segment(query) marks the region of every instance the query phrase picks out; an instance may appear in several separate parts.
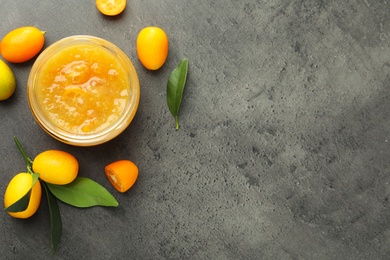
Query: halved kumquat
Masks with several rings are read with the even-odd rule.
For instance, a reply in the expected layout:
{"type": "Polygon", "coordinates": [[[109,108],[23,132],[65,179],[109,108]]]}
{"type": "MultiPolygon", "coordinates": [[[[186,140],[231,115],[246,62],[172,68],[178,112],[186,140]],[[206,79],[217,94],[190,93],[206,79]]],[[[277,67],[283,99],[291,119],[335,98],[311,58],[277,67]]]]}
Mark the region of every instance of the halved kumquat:
{"type": "Polygon", "coordinates": [[[96,6],[101,13],[108,16],[114,16],[119,14],[125,9],[126,5],[126,0],[96,0],[96,6]]]}
{"type": "Polygon", "coordinates": [[[118,191],[123,193],[130,189],[133,186],[137,179],[139,170],[137,166],[132,162],[128,160],[120,160],[115,162],[111,163],[105,167],[105,173],[108,179],[114,188],[118,191]]]}

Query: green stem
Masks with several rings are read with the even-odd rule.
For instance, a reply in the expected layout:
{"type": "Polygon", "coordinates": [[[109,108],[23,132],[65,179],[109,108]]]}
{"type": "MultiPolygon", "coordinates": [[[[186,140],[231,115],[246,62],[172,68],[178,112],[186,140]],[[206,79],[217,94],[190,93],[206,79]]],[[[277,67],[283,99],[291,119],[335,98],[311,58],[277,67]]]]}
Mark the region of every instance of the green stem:
{"type": "Polygon", "coordinates": [[[179,123],[178,116],[175,116],[175,127],[177,131],[179,128],[179,123]]]}
{"type": "Polygon", "coordinates": [[[29,173],[33,173],[32,169],[32,165],[33,161],[29,158],[27,154],[26,154],[19,141],[16,136],[15,138],[14,136],[14,140],[18,148],[24,159],[27,166],[27,169],[29,173]]]}

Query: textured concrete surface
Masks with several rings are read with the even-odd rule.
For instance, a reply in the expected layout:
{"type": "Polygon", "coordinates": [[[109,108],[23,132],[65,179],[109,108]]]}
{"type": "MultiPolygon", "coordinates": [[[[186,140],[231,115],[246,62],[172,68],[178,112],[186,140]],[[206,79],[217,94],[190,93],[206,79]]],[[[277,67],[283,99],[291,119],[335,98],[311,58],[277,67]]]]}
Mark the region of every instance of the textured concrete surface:
{"type": "MultiPolygon", "coordinates": [[[[20,26],[33,25],[47,31],[45,47],[67,35],[88,34],[106,38],[122,48],[134,62],[141,82],[141,102],[135,120],[124,133],[110,142],[96,147],[80,148],[62,144],[45,134],[35,122],[29,110],[25,90],[28,74],[33,61],[11,66],[17,78],[18,88],[12,99],[0,103],[0,145],[1,193],[13,175],[26,169],[12,138],[16,134],[31,157],[46,149],[61,149],[73,153],[81,163],[80,175],[94,179],[110,190],[121,204],[116,209],[96,208],[81,210],[60,203],[64,234],[54,259],[389,259],[390,251],[390,101],[390,1],[263,0],[129,1],[125,12],[117,18],[107,18],[98,13],[92,0],[43,1],[0,0],[0,35],[20,26]],[[170,53],[166,64],[157,72],[146,71],[137,60],[134,43],[139,30],[149,24],[163,27],[170,39],[170,53]],[[166,104],[165,87],[170,72],[183,56],[189,59],[189,74],[180,114],[181,129],[177,132],[166,104]],[[116,193],[103,175],[103,167],[110,162],[122,158],[132,159],[140,167],[140,176],[135,186],[125,194],[116,193]]],[[[29,220],[14,220],[3,211],[0,226],[0,254],[2,259],[50,259],[50,242],[48,209],[44,198],[40,210],[29,220]]]]}

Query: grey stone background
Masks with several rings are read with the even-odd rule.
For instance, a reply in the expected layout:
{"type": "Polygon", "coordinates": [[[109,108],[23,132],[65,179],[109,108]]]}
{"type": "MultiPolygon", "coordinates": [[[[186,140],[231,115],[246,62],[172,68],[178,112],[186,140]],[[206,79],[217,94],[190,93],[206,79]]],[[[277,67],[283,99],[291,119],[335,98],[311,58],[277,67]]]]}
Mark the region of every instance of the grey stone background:
{"type": "Polygon", "coordinates": [[[25,88],[32,61],[22,64],[10,64],[17,79],[17,91],[11,99],[0,103],[0,190],[3,195],[9,180],[17,173],[25,170],[24,162],[13,141],[13,135],[17,136],[31,157],[46,149],[60,149],[73,153],[80,162],[80,175],[94,179],[114,194],[121,205],[117,208],[78,209],[60,203],[63,225],[61,245],[54,256],[50,256],[49,212],[44,196],[37,214],[27,220],[14,220],[2,210],[0,229],[0,255],[2,259],[340,259],[389,259],[390,251],[390,141],[390,2],[385,0],[305,0],[265,0],[128,1],[126,11],[116,18],[105,17],[98,12],[94,0],[12,1],[0,0],[0,37],[16,27],[34,25],[47,32],[45,47],[66,36],[81,34],[98,36],[111,41],[127,53],[136,67],[141,85],[141,101],[135,120],[118,138],[100,146],[83,148],[65,145],[48,136],[35,122],[28,107],[25,88]],[[151,25],[161,26],[170,39],[169,57],[165,65],[155,73],[145,70],[137,59],[135,47],[136,36],[142,28],[151,25]],[[184,56],[189,59],[189,73],[180,114],[181,129],[176,131],[166,103],[166,83],[170,72],[184,56]],[[125,194],[119,194],[110,185],[103,173],[104,165],[119,159],[130,159],[139,166],[140,174],[135,186],[125,194]]]}

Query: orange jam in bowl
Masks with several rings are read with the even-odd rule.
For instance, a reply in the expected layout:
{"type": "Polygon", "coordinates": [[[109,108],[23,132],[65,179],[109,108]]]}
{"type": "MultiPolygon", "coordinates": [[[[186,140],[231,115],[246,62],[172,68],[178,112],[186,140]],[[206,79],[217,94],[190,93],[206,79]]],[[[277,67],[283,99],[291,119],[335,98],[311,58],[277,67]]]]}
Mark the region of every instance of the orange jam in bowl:
{"type": "Polygon", "coordinates": [[[134,117],[138,107],[140,95],[140,89],[138,77],[134,67],[129,58],[115,45],[101,38],[80,35],[64,38],[46,48],[39,56],[32,67],[28,80],[28,97],[30,108],[36,120],[45,131],[58,140],[68,144],[79,146],[88,146],[97,145],[108,141],[119,135],[130,123],[134,117]]]}

